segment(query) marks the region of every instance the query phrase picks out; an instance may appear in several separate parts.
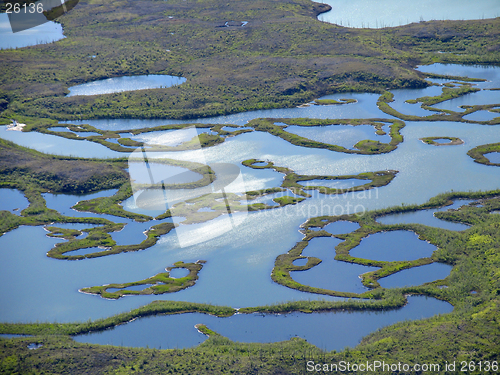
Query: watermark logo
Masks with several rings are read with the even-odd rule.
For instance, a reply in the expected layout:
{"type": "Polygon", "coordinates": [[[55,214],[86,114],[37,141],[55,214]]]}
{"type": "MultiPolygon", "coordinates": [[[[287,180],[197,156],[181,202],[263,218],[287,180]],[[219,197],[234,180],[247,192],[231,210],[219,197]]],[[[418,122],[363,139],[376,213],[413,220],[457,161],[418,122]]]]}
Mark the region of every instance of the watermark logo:
{"type": "Polygon", "coordinates": [[[169,211],[175,222],[180,222],[175,229],[180,246],[185,247],[201,243],[233,230],[245,220],[248,210],[244,180],[239,166],[229,163],[208,163],[196,127],[189,127],[178,130],[169,131],[159,137],[149,140],[147,144],[138,148],[130,154],[128,162],[133,197],[137,211],[155,217],[162,217],[169,211]],[[176,152],[181,152],[184,160],[174,159],[176,152]],[[161,148],[173,150],[164,152],[161,148]]]}
{"type": "Polygon", "coordinates": [[[70,0],[66,1],[60,0],[42,0],[38,1],[24,0],[3,0],[2,8],[2,12],[7,13],[12,31],[14,33],[26,30],[40,25],[53,20],[61,16],[72,9],[78,4],[79,0],[70,0]]]}

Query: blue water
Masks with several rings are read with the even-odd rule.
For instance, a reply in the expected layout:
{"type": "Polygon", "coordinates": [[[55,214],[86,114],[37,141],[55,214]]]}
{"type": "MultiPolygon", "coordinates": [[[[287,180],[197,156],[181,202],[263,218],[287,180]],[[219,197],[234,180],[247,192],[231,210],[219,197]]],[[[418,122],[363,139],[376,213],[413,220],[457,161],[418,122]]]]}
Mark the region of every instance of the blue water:
{"type": "Polygon", "coordinates": [[[5,12],[0,15],[0,49],[18,48],[54,42],[65,38],[61,24],[51,21],[29,29],[15,33],[13,33],[10,25],[8,16],[5,12]]]}
{"type": "MultiPolygon", "coordinates": [[[[245,112],[229,115],[213,117],[184,120],[177,120],[159,119],[151,120],[129,119],[111,119],[71,121],[70,124],[89,124],[97,128],[105,130],[120,130],[159,126],[163,125],[195,123],[214,124],[227,124],[244,125],[249,121],[256,118],[301,118],[306,117],[323,119],[354,118],[393,118],[378,109],[377,102],[380,94],[366,93],[346,93],[341,96],[347,98],[356,99],[358,102],[348,105],[326,106],[315,106],[261,110],[245,112]]],[[[338,95],[328,95],[318,99],[332,99],[338,97],[338,95]]]]}
{"type": "Polygon", "coordinates": [[[128,76],[105,79],[74,86],[69,88],[70,93],[66,96],[89,95],[96,95],[138,90],[161,88],[169,87],[182,84],[187,78],[165,75],[143,75],[141,76],[128,76]]]}
{"type": "Polygon", "coordinates": [[[488,158],[491,163],[500,164],[500,152],[491,152],[483,155],[488,158]]]}
{"type": "Polygon", "coordinates": [[[339,234],[346,234],[354,231],[360,228],[359,224],[354,222],[344,221],[337,221],[326,225],[326,226],[322,229],[334,235],[339,234]]]}
{"type": "Polygon", "coordinates": [[[108,250],[104,248],[94,247],[90,247],[92,248],[85,248],[72,251],[63,254],[66,256],[89,255],[87,254],[89,254],[101,252],[108,250]]]}
{"type": "Polygon", "coordinates": [[[288,191],[279,192],[262,196],[252,200],[249,200],[248,203],[251,204],[261,203],[266,204],[270,206],[276,206],[280,205],[273,200],[276,198],[283,197],[285,196],[298,197],[298,196],[287,190],[288,191]]]}
{"type": "Polygon", "coordinates": [[[393,102],[388,103],[390,106],[401,113],[409,115],[424,116],[428,116],[434,113],[432,112],[421,108],[421,103],[411,104],[405,102],[411,99],[415,99],[426,96],[436,96],[442,94],[442,87],[438,86],[430,86],[423,89],[416,89],[412,90],[404,89],[393,90],[391,91],[394,95],[393,102]]]}
{"type": "Polygon", "coordinates": [[[53,127],[49,128],[50,131],[59,132],[73,132],[67,127],[53,127]]]}
{"type": "Polygon", "coordinates": [[[391,231],[389,232],[380,232],[369,236],[363,239],[360,244],[352,249],[349,253],[354,257],[382,261],[398,261],[413,260],[431,256],[433,252],[437,247],[419,239],[416,233],[408,231],[391,231]]]}
{"type": "Polygon", "coordinates": [[[150,162],[147,167],[145,163],[136,162],[128,163],[128,170],[131,177],[135,183],[143,184],[156,183],[162,180],[169,184],[177,184],[197,181],[204,177],[200,174],[189,170],[185,168],[159,163],[150,162]],[[150,172],[152,172],[153,177],[153,181],[151,181],[150,172]]]}
{"type": "Polygon", "coordinates": [[[303,258],[301,259],[297,259],[293,261],[293,265],[298,266],[305,266],[307,264],[308,260],[308,258],[303,258]]]}
{"type": "Polygon", "coordinates": [[[470,2],[465,0],[442,0],[438,2],[430,0],[421,0],[410,2],[403,2],[396,0],[375,1],[367,0],[350,1],[346,0],[324,0],[323,2],[330,5],[333,9],[328,12],[319,15],[318,19],[325,22],[332,23],[347,27],[360,28],[378,28],[400,26],[415,22],[435,20],[462,20],[492,18],[500,16],[500,10],[497,2],[489,0],[477,0],[472,7],[470,2]]]}
{"type": "Polygon", "coordinates": [[[329,126],[317,126],[313,127],[297,126],[288,126],[285,131],[316,141],[341,146],[348,149],[352,149],[357,142],[368,139],[379,141],[383,143],[388,143],[392,140],[388,133],[389,131],[388,126],[384,126],[384,131],[388,134],[382,136],[375,133],[376,129],[372,126],[368,125],[360,125],[356,126],[346,125],[333,125],[329,126]]]}
{"type": "Polygon", "coordinates": [[[463,116],[464,119],[474,121],[489,121],[494,119],[498,117],[500,117],[500,113],[496,112],[482,111],[477,111],[470,114],[463,116]]]}
{"type": "Polygon", "coordinates": [[[437,138],[439,139],[434,139],[434,142],[439,143],[450,143],[451,141],[450,139],[444,138],[437,138]]]}
{"type": "Polygon", "coordinates": [[[175,268],[170,271],[170,277],[177,278],[182,278],[187,276],[190,272],[188,269],[182,268],[175,268]]]}
{"type": "Polygon", "coordinates": [[[440,263],[434,263],[404,270],[397,273],[386,277],[379,280],[380,285],[385,288],[398,288],[408,286],[415,286],[436,280],[446,278],[450,273],[452,269],[452,266],[440,263]]]}
{"type": "Polygon", "coordinates": [[[384,312],[318,313],[309,314],[295,313],[280,315],[240,314],[225,318],[219,318],[198,313],[142,318],[106,331],[85,335],[75,336],[75,340],[82,343],[105,344],[119,346],[145,347],[166,349],[171,348],[185,348],[192,347],[206,340],[206,336],[202,335],[193,327],[197,324],[203,324],[234,341],[243,342],[258,342],[262,343],[288,340],[294,337],[300,337],[324,350],[343,350],[346,346],[353,347],[358,344],[362,337],[379,328],[407,319],[420,319],[430,317],[436,314],[452,312],[453,308],[449,303],[426,297],[410,296],[406,306],[401,309],[384,312]]]}
{"type": "Polygon", "coordinates": [[[375,219],[380,223],[388,225],[403,223],[408,224],[415,223],[451,230],[461,231],[469,228],[469,226],[465,224],[442,220],[435,217],[434,213],[438,211],[445,211],[451,209],[456,209],[471,202],[471,200],[457,200],[451,205],[436,209],[423,210],[404,213],[399,213],[382,216],[375,219]]]}
{"type": "Polygon", "coordinates": [[[10,212],[19,216],[22,210],[28,207],[29,203],[27,199],[21,191],[14,189],[10,189],[2,188],[0,191],[1,200],[0,201],[0,210],[6,210],[10,212]]]}
{"type": "Polygon", "coordinates": [[[306,271],[294,271],[290,273],[294,280],[305,285],[327,289],[344,292],[362,293],[368,290],[362,284],[359,276],[364,273],[379,269],[376,267],[370,267],[338,261],[334,259],[335,253],[335,246],[342,241],[337,239],[319,237],[321,238],[315,238],[309,241],[309,245],[303,250],[302,255],[316,257],[322,260],[320,264],[306,271]]]}
{"type": "MultiPolygon", "coordinates": [[[[423,72],[454,76],[484,79],[488,81],[484,82],[472,82],[473,84],[482,89],[487,88],[496,88],[500,87],[500,67],[489,65],[470,65],[450,64],[434,63],[436,64],[419,66],[416,70],[423,72]]],[[[431,81],[438,81],[444,83],[446,80],[431,79],[431,81]]],[[[494,3],[487,0],[485,0],[492,4],[494,3]]]]}
{"type": "MultiPolygon", "coordinates": [[[[203,150],[203,161],[192,151],[170,152],[161,155],[181,160],[194,160],[206,163],[227,162],[241,165],[242,160],[254,158],[273,161],[276,165],[291,168],[298,174],[321,175],[347,175],[391,169],[400,171],[388,186],[363,192],[326,196],[312,191],[312,197],[299,204],[265,211],[248,213],[240,225],[216,237],[210,235],[223,221],[218,219],[203,224],[183,225],[198,242],[189,246],[181,246],[177,230],[162,236],[156,245],[146,250],[75,262],[51,259],[45,255],[55,244],[64,240],[47,237],[43,227],[21,227],[0,237],[0,321],[72,321],[102,318],[138,307],[158,299],[203,302],[237,307],[262,305],[295,300],[321,299],[336,300],[336,298],[300,292],[274,283],[269,276],[277,256],[286,252],[303,238],[298,228],[309,218],[321,215],[361,212],[401,204],[421,204],[437,194],[447,191],[487,190],[499,188],[500,169],[475,163],[466,153],[470,149],[498,138],[498,129],[493,126],[447,122],[407,122],[402,132],[405,141],[393,152],[381,155],[350,155],[318,149],[302,148],[263,132],[253,132],[226,139],[224,143],[203,150]],[[111,301],[77,292],[81,287],[142,280],[163,271],[177,261],[193,262],[199,259],[207,260],[196,286],[176,293],[157,296],[134,296],[111,301]],[[466,142],[462,147],[429,147],[418,139],[434,135],[459,137],[466,142]]],[[[327,314],[324,322],[310,314],[291,324],[290,316],[282,317],[284,330],[264,329],[264,333],[251,329],[251,323],[237,321],[238,328],[228,327],[228,333],[238,340],[238,330],[256,333],[241,339],[252,341],[268,339],[274,341],[300,332],[325,331],[328,325],[336,325],[338,331],[327,331],[324,345],[319,339],[317,345],[326,347],[338,334],[342,340],[353,340],[353,345],[364,335],[378,328],[377,314],[365,315],[359,321],[345,321],[355,314],[327,314]],[[337,327],[348,329],[360,326],[358,336],[345,333],[337,327]]],[[[304,277],[307,284],[349,291],[365,292],[358,275],[374,268],[346,264],[334,260],[335,246],[340,241],[333,238],[317,238],[304,250],[305,256],[317,256],[325,261],[307,272],[292,272],[292,277],[304,277]],[[342,277],[335,281],[336,269],[342,277]]],[[[389,118],[376,107],[377,94],[352,94],[344,96],[357,99],[358,103],[339,106],[321,106],[249,112],[209,119],[196,119],[199,123],[243,124],[255,117],[370,118],[389,118]]],[[[0,136],[44,152],[91,157],[123,157],[127,154],[113,152],[100,145],[85,141],[69,140],[45,134],[8,132],[2,127],[0,136]]],[[[69,208],[84,197],[45,194],[49,207],[59,209],[68,216],[105,217],[127,225],[123,231],[109,234],[121,244],[139,243],[145,238],[142,232],[159,221],[136,224],[129,219],[74,211],[69,208]]],[[[177,335],[174,319],[166,327],[172,335],[166,335],[155,319],[150,319],[140,331],[145,333],[143,345],[184,346],[181,342],[193,330],[193,345],[204,338],[192,328],[195,323],[204,323],[196,319],[177,335]],[[157,333],[165,343],[158,341],[151,331],[157,333]]],[[[272,170],[257,170],[241,166],[245,187],[250,190],[279,186],[283,180],[283,175],[272,170]]],[[[183,122],[159,119],[155,120],[82,120],[102,129],[121,130],[183,122]]],[[[403,309],[391,312],[396,320],[413,319],[450,311],[452,307],[440,301],[426,300],[436,304],[434,310],[424,303],[415,304],[427,315],[405,315],[412,303],[410,299],[410,304],[403,309]]],[[[424,265],[416,271],[420,276],[429,274],[435,279],[443,276],[424,265]]],[[[473,68],[472,73],[497,75],[498,69],[473,68]]],[[[275,323],[274,317],[258,318],[261,327],[275,323]]],[[[332,224],[326,229],[332,232],[356,230],[353,226],[340,230],[332,224]]],[[[131,335],[123,343],[142,344],[131,335]]],[[[344,341],[337,344],[341,348],[350,344],[344,341]]],[[[213,326],[222,333],[226,329],[213,326]]],[[[389,276],[380,283],[392,280],[389,276]]],[[[420,284],[425,277],[414,281],[420,284]]],[[[445,277],[450,268],[445,266],[445,277]]],[[[132,326],[140,321],[119,328],[132,326]]]]}

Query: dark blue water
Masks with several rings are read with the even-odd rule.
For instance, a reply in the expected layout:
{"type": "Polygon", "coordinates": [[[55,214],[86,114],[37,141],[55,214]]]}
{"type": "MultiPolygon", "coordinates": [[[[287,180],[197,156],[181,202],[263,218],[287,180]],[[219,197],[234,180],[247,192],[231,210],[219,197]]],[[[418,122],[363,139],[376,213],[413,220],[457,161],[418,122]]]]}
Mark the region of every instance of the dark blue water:
{"type": "Polygon", "coordinates": [[[381,279],[378,281],[383,288],[398,288],[408,286],[415,286],[445,278],[449,275],[453,267],[449,265],[440,263],[429,264],[400,271],[397,273],[381,279]]]}
{"type": "Polygon", "coordinates": [[[340,240],[333,238],[318,237],[309,241],[309,245],[302,252],[302,256],[313,256],[323,260],[320,264],[306,271],[294,271],[290,273],[294,280],[304,285],[345,292],[362,293],[368,290],[361,283],[360,275],[367,272],[373,271],[379,269],[376,267],[369,267],[335,260],[335,246],[341,242],[340,240]]]}
{"type": "Polygon", "coordinates": [[[325,226],[323,229],[324,230],[334,235],[337,234],[344,234],[352,232],[356,230],[360,227],[358,223],[347,221],[336,221],[325,226]]]}
{"type": "Polygon", "coordinates": [[[294,313],[282,315],[240,314],[227,318],[219,318],[198,313],[146,318],[142,318],[107,331],[85,335],[76,336],[75,340],[82,343],[105,344],[120,346],[160,348],[185,348],[192,347],[206,340],[206,336],[202,335],[193,327],[197,324],[203,324],[234,341],[243,342],[258,342],[262,343],[288,340],[294,337],[300,337],[324,350],[340,350],[357,345],[362,337],[377,329],[400,321],[426,318],[438,314],[449,313],[454,309],[450,304],[432,298],[412,296],[408,298],[408,304],[400,309],[386,312],[318,313],[312,314],[294,313]]]}
{"type": "Polygon", "coordinates": [[[15,189],[10,189],[2,188],[0,191],[0,210],[5,210],[10,212],[19,216],[22,210],[28,207],[29,203],[27,199],[24,194],[19,191],[15,189]]]}
{"type": "Polygon", "coordinates": [[[418,239],[418,236],[414,232],[406,231],[392,231],[388,232],[380,232],[369,236],[363,239],[359,245],[353,248],[350,252],[351,256],[367,259],[382,261],[398,261],[413,260],[431,256],[433,252],[437,247],[427,242],[418,239]]]}

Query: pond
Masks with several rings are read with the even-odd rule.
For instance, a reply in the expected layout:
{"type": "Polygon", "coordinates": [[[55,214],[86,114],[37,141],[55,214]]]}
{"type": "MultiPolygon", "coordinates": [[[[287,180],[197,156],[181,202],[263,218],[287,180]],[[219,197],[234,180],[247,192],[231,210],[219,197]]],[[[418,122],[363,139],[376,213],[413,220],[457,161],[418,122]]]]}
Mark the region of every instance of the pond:
{"type": "Polygon", "coordinates": [[[432,105],[431,107],[442,109],[455,111],[462,112],[466,109],[461,108],[461,106],[483,105],[492,104],[500,104],[500,95],[498,91],[494,90],[483,90],[476,92],[467,94],[453,99],[447,100],[443,102],[432,105]]]}
{"type": "Polygon", "coordinates": [[[383,288],[399,288],[407,286],[415,286],[445,278],[449,275],[453,267],[449,265],[440,263],[433,263],[400,271],[397,273],[383,278],[378,281],[383,288]]]}
{"type": "Polygon", "coordinates": [[[430,257],[437,247],[425,241],[420,240],[414,232],[398,230],[399,231],[380,232],[369,236],[363,239],[360,244],[352,249],[350,253],[353,257],[381,261],[400,261],[413,260],[421,258],[430,257]]]}
{"type": "Polygon", "coordinates": [[[186,81],[186,78],[167,75],[144,75],[140,76],[127,76],[105,79],[74,86],[68,88],[70,92],[67,96],[87,95],[97,95],[115,93],[119,92],[140,90],[149,89],[164,88],[179,85],[186,81]]]}
{"type": "Polygon", "coordinates": [[[335,246],[342,241],[332,238],[321,238],[315,238],[309,241],[309,245],[303,250],[302,255],[308,257],[316,257],[322,260],[320,264],[306,271],[295,271],[291,272],[291,276],[295,281],[304,285],[344,292],[362,293],[369,290],[361,284],[360,274],[372,271],[379,269],[376,267],[369,267],[335,260],[335,246]]]}
{"type": "Polygon", "coordinates": [[[332,23],[347,27],[360,28],[379,28],[399,26],[415,22],[435,20],[462,20],[492,18],[500,16],[500,11],[496,2],[488,0],[475,0],[473,8],[468,1],[443,0],[437,3],[431,0],[421,0],[409,2],[402,2],[398,0],[360,0],[356,1],[342,0],[323,0],[323,2],[331,6],[332,10],[319,15],[318,19],[325,22],[332,23]]]}
{"type": "Polygon", "coordinates": [[[499,164],[500,164],[500,152],[491,152],[489,153],[483,155],[492,163],[499,164]]]}
{"type": "Polygon", "coordinates": [[[13,33],[10,24],[8,16],[5,12],[0,15],[0,49],[20,48],[30,46],[51,43],[65,38],[61,24],[51,21],[26,30],[13,33]]]}
{"type": "Polygon", "coordinates": [[[107,345],[158,348],[164,349],[173,348],[187,348],[192,347],[206,340],[206,336],[198,332],[194,326],[201,323],[234,341],[243,342],[272,342],[288,340],[294,337],[300,337],[324,350],[343,350],[346,346],[353,347],[358,344],[362,337],[379,328],[404,320],[430,317],[436,314],[450,312],[454,309],[450,304],[435,299],[419,296],[410,296],[407,305],[401,309],[384,312],[318,313],[309,314],[297,313],[279,315],[239,314],[224,319],[197,313],[167,316],[160,316],[138,319],[130,323],[121,325],[113,329],[86,335],[79,335],[74,338],[77,342],[107,345]]]}

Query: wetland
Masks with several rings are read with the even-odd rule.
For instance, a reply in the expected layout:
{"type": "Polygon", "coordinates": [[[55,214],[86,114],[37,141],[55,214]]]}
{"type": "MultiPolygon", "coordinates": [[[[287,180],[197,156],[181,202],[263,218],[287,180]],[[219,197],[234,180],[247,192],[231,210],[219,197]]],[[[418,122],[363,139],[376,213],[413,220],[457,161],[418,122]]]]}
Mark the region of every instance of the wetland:
{"type": "MultiPolygon", "coordinates": [[[[27,125],[19,132],[0,126],[0,227],[1,295],[0,334],[27,335],[6,340],[0,357],[2,369],[32,346],[40,356],[36,364],[70,347],[74,351],[60,361],[63,370],[77,364],[84,370],[93,367],[83,357],[117,355],[125,365],[160,371],[223,373],[228,369],[250,374],[256,363],[268,366],[269,372],[298,369],[309,358],[372,360],[383,356],[411,362],[414,347],[424,359],[455,360],[495,359],[500,332],[493,322],[498,310],[499,177],[498,140],[499,108],[500,57],[495,46],[499,19],[421,22],[393,29],[352,29],[317,21],[328,14],[329,5],[287,0],[276,8],[265,2],[232,2],[231,13],[213,13],[208,3],[155,2],[153,12],[170,15],[159,25],[137,4],[107,5],[95,15],[86,1],[60,19],[68,37],[56,43],[0,52],[3,62],[0,95],[1,125],[10,125],[12,117],[27,125]],[[125,76],[154,77],[159,75],[181,79],[145,86],[107,87],[116,92],[74,91],[77,86],[120,80],[125,76]],[[136,43],[117,26],[133,19],[144,43],[136,43]],[[225,163],[236,168],[235,180],[228,183],[218,167],[225,163]],[[422,342],[436,335],[439,350],[422,348],[422,342]],[[49,55],[52,60],[38,76],[32,70],[49,55]],[[140,199],[161,197],[161,204],[147,205],[140,199]],[[93,16],[97,27],[84,23],[93,16]],[[214,355],[218,361],[199,362],[214,355]],[[271,22],[263,27],[262,14],[271,22]],[[194,44],[202,35],[206,44],[194,44]]],[[[114,367],[105,359],[100,370],[114,367]]]]}

